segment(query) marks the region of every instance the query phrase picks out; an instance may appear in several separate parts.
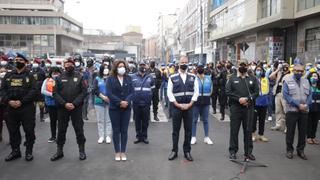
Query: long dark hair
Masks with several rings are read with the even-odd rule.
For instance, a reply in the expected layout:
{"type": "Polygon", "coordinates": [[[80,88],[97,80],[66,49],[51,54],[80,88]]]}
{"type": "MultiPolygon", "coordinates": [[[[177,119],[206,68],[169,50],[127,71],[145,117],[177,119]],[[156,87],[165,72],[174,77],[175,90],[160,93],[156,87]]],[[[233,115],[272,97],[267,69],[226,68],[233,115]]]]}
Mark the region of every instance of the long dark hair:
{"type": "Polygon", "coordinates": [[[105,68],[102,64],[99,69],[99,74],[98,74],[100,78],[103,78],[104,74],[104,70],[105,68]]]}
{"type": "Polygon", "coordinates": [[[114,77],[116,77],[118,74],[117,69],[119,64],[123,63],[125,65],[126,73],[127,75],[128,69],[128,65],[126,61],[121,59],[117,59],[119,60],[115,60],[113,63],[110,75],[114,77]]]}
{"type": "Polygon", "coordinates": [[[311,80],[312,75],[315,74],[317,75],[318,79],[316,87],[318,89],[320,89],[320,75],[316,72],[311,72],[308,76],[307,78],[310,84],[312,84],[310,78],[311,80]]]}

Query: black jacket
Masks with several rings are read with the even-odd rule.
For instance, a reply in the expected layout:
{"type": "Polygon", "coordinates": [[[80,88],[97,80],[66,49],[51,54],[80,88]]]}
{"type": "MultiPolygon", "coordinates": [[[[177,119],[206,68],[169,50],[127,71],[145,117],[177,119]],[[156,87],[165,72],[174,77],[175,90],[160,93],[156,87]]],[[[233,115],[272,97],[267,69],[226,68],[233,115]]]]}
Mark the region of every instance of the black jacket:
{"type": "Polygon", "coordinates": [[[149,73],[154,79],[155,84],[156,88],[156,89],[160,89],[160,88],[162,81],[161,73],[159,69],[155,68],[154,69],[154,70],[149,69],[148,71],[148,75],[149,73]]]}

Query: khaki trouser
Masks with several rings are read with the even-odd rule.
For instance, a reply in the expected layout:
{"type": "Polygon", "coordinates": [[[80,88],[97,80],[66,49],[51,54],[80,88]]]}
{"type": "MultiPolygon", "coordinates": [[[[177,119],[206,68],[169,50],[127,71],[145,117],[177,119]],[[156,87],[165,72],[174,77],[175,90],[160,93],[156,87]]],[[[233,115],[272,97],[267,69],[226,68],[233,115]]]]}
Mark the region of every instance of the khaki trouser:
{"type": "Polygon", "coordinates": [[[275,115],[276,123],[276,127],[279,127],[284,128],[285,124],[285,111],[286,103],[283,97],[282,93],[278,93],[275,97],[275,115]]]}

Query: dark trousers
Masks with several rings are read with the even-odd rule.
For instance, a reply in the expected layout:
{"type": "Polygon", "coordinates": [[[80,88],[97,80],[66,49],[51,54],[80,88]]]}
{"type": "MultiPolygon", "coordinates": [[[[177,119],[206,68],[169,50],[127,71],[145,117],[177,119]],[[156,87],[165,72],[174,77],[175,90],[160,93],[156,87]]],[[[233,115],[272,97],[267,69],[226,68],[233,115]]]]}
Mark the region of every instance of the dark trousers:
{"type": "Polygon", "coordinates": [[[148,129],[150,117],[150,106],[134,106],[133,109],[134,113],[134,117],[136,133],[136,138],[139,139],[144,139],[148,137],[147,131],[148,129]]]}
{"type": "Polygon", "coordinates": [[[158,113],[159,96],[159,89],[156,88],[152,90],[152,99],[153,111],[154,115],[157,115],[158,113]]]}
{"type": "Polygon", "coordinates": [[[286,139],[287,151],[289,152],[293,152],[294,150],[293,146],[294,138],[295,133],[296,125],[298,125],[298,138],[297,151],[303,151],[305,147],[306,141],[306,132],[307,126],[308,114],[307,113],[295,112],[290,112],[286,113],[286,127],[287,125],[286,139]]]}
{"type": "Polygon", "coordinates": [[[122,153],[126,152],[127,141],[128,137],[128,129],[130,118],[131,113],[131,109],[129,108],[125,109],[109,109],[109,114],[112,125],[113,133],[114,148],[116,153],[118,153],[122,152],[122,153]]]}
{"type": "Polygon", "coordinates": [[[52,138],[56,138],[57,127],[58,117],[58,108],[55,106],[47,106],[48,112],[49,112],[50,122],[51,136],[52,138]]]}
{"type": "Polygon", "coordinates": [[[3,124],[3,121],[6,121],[7,117],[7,108],[4,106],[0,106],[0,141],[2,141],[3,124]]]}
{"type": "Polygon", "coordinates": [[[309,112],[308,117],[307,134],[307,138],[315,139],[314,138],[316,137],[316,133],[318,125],[318,121],[320,120],[320,112],[309,112]]]}
{"type": "Polygon", "coordinates": [[[216,110],[216,106],[218,98],[218,90],[213,90],[211,97],[212,105],[213,110],[215,111],[216,110]]]}
{"type": "Polygon", "coordinates": [[[26,149],[31,148],[31,151],[35,140],[35,107],[33,103],[28,104],[16,109],[9,107],[8,108],[8,118],[6,122],[9,133],[10,139],[11,148],[14,150],[15,149],[20,149],[21,139],[20,126],[22,125],[25,135],[26,140],[25,143],[26,149]]]}
{"type": "Polygon", "coordinates": [[[183,121],[185,134],[184,139],[183,149],[184,153],[190,152],[191,150],[191,144],[192,130],[193,112],[193,108],[190,109],[185,111],[179,109],[172,105],[172,116],[173,130],[172,135],[173,147],[172,151],[174,152],[178,152],[178,147],[180,130],[182,121],[183,121]]]}
{"type": "Polygon", "coordinates": [[[218,95],[218,98],[220,106],[220,112],[223,116],[225,113],[225,109],[227,98],[226,94],[225,93],[225,92],[220,91],[218,95]]]}
{"type": "Polygon", "coordinates": [[[247,107],[242,106],[238,105],[231,105],[230,112],[231,116],[230,117],[230,135],[229,148],[229,152],[232,154],[236,154],[238,151],[238,136],[241,124],[242,123],[243,130],[244,136],[244,149],[245,155],[249,155],[251,154],[253,149],[252,134],[252,125],[254,109],[253,106],[247,107]]]}
{"type": "Polygon", "coordinates": [[[254,116],[252,130],[252,132],[256,132],[257,128],[257,121],[259,121],[259,126],[258,133],[260,136],[264,135],[265,125],[265,120],[267,112],[267,108],[269,107],[266,106],[257,106],[255,107],[254,116]]]}
{"type": "Polygon", "coordinates": [[[84,100],[83,103],[82,109],[83,107],[82,112],[82,117],[87,119],[88,117],[89,102],[89,95],[87,95],[84,100]]]}
{"type": "Polygon", "coordinates": [[[82,117],[82,106],[78,107],[77,106],[74,110],[70,111],[64,108],[58,108],[58,133],[57,144],[58,146],[62,146],[65,144],[66,138],[66,134],[68,126],[70,119],[71,119],[74,130],[76,135],[77,141],[78,144],[81,145],[85,144],[86,140],[85,136],[84,135],[84,128],[83,130],[84,123],[82,117]]]}

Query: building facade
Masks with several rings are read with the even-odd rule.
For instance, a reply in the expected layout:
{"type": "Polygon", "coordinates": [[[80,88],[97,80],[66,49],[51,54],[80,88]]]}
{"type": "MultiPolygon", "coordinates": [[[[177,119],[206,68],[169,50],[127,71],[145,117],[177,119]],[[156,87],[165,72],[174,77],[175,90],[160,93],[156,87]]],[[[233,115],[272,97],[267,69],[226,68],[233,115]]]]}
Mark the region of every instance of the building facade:
{"type": "Polygon", "coordinates": [[[37,57],[46,54],[63,55],[70,54],[74,52],[80,52],[81,50],[83,39],[83,25],[64,13],[64,0],[0,0],[0,50],[4,52],[15,51],[23,52],[30,57],[37,57]]]}

